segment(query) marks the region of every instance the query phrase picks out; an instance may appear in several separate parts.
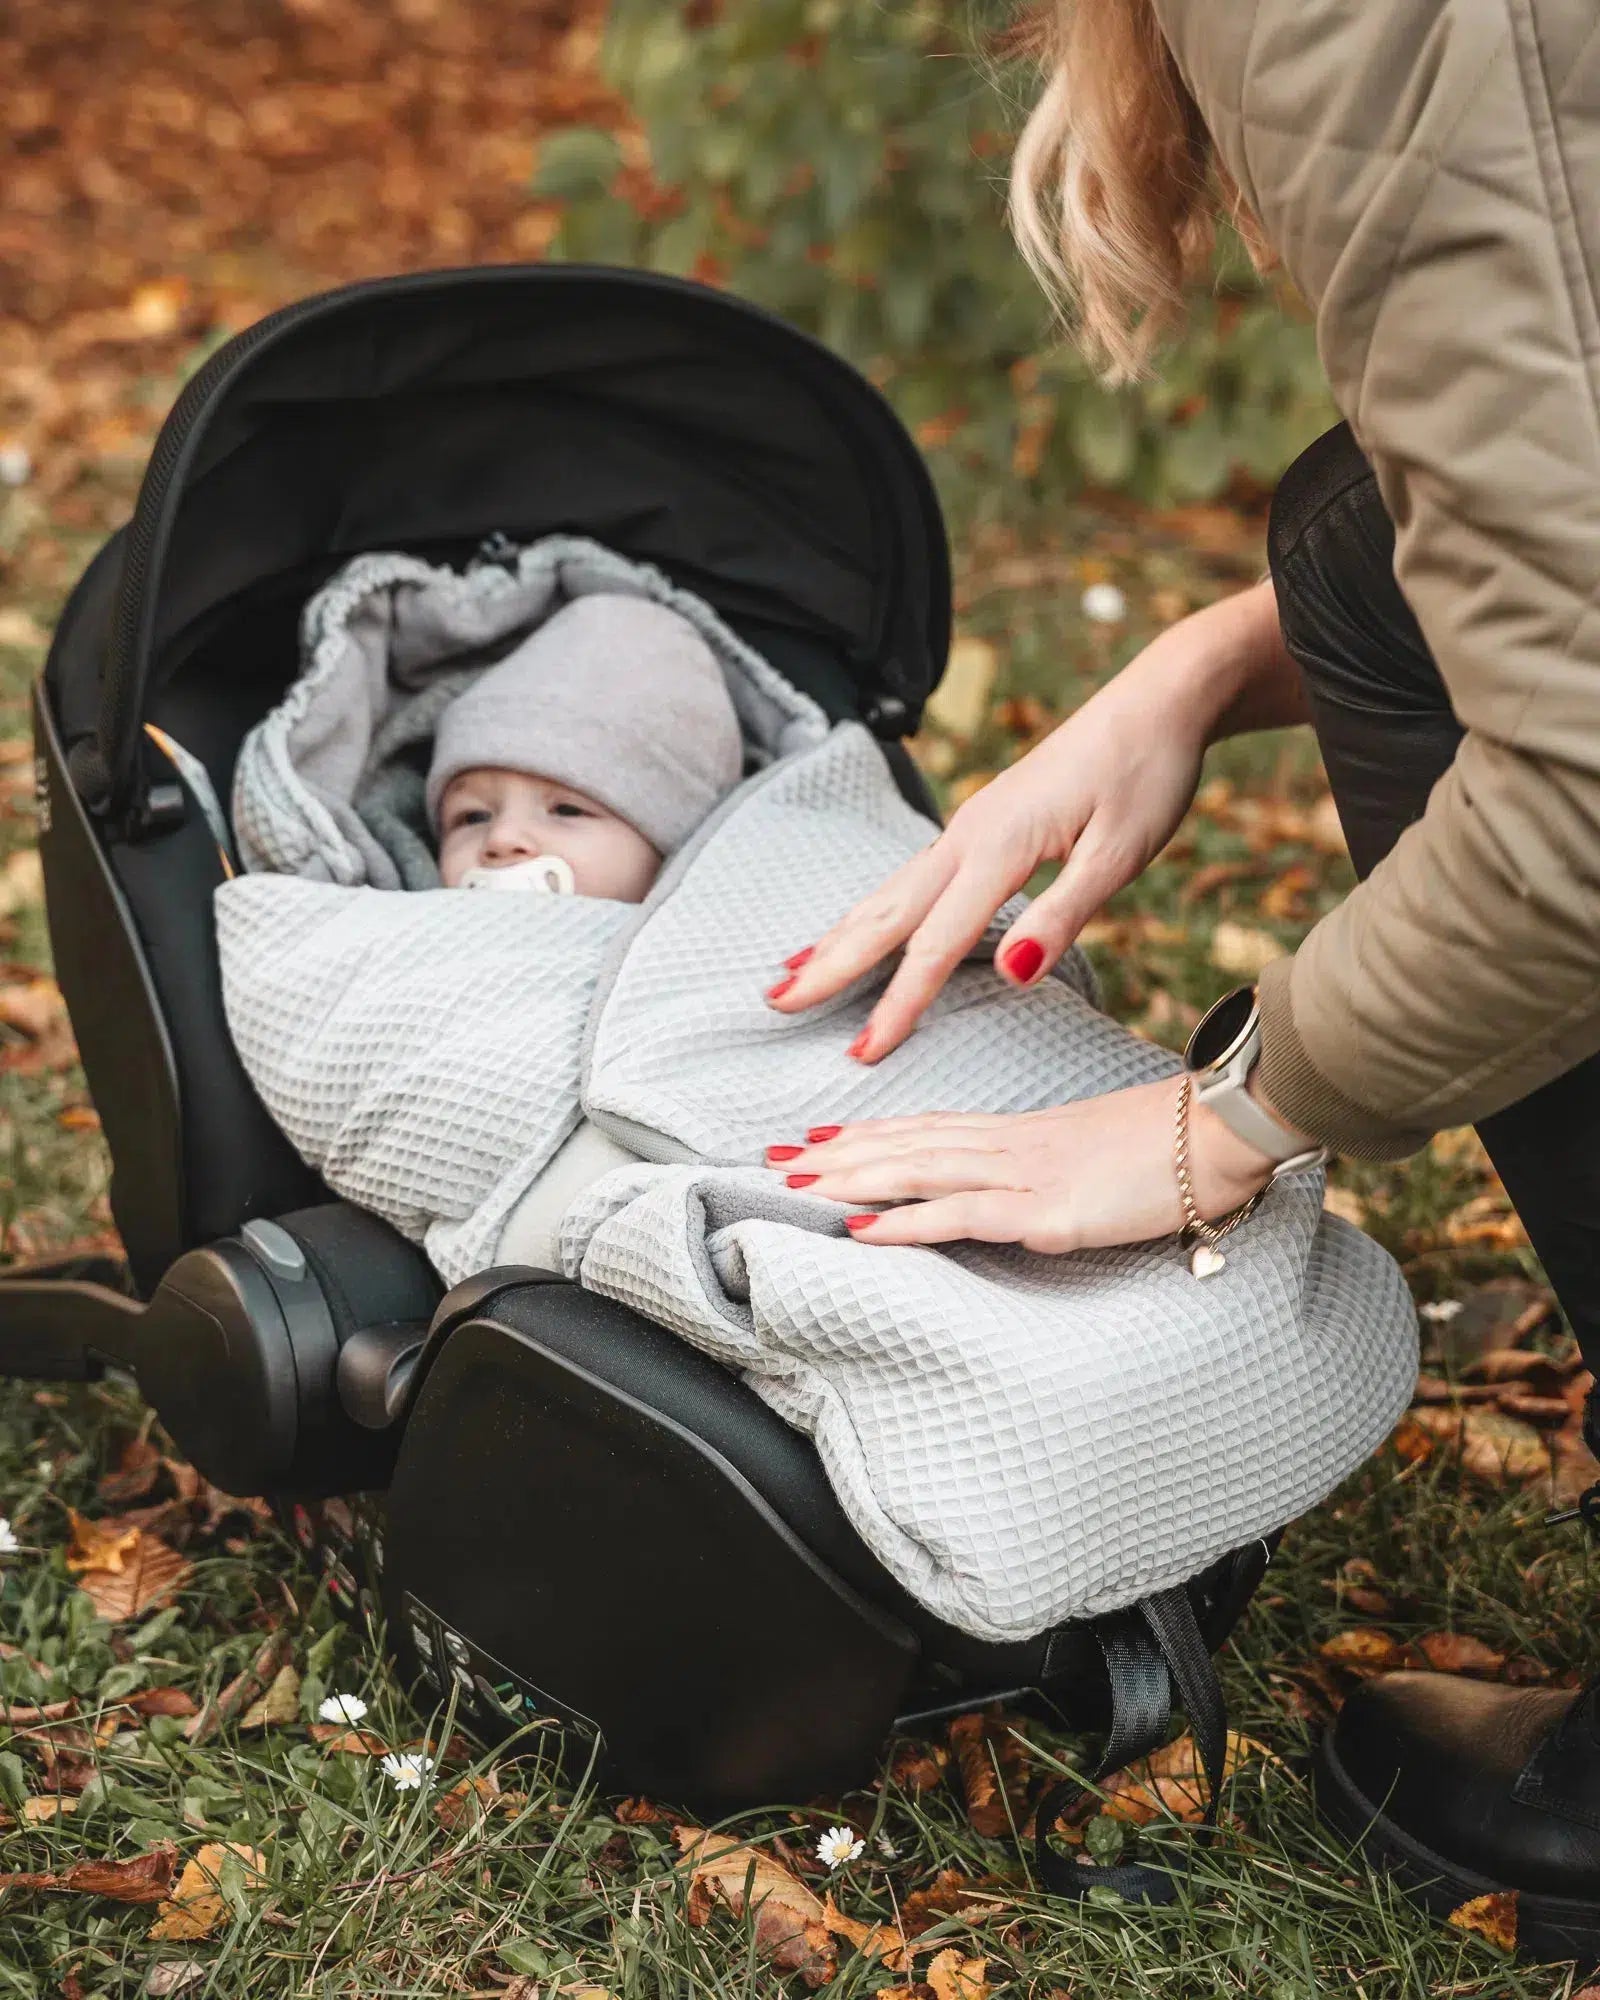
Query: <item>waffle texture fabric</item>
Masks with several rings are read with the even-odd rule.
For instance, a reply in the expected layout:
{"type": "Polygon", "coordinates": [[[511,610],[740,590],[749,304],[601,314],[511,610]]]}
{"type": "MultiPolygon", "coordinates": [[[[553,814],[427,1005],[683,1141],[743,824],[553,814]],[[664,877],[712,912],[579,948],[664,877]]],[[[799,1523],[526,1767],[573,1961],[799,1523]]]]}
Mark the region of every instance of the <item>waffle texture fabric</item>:
{"type": "Polygon", "coordinates": [[[562,1268],[574,1282],[630,1304],[737,1371],[782,1417],[810,1435],[851,1522],[886,1568],[939,1618],[981,1639],[1017,1640],[1173,1586],[1318,1501],[1382,1440],[1408,1402],[1416,1367],[1415,1317],[1396,1266],[1375,1243],[1322,1209],[1320,1173],[1286,1178],[1230,1242],[1226,1270],[1198,1284],[1171,1241],[1051,1259],[1011,1247],[875,1248],[850,1238],[841,1206],[792,1189],[761,1164],[764,1148],[817,1122],[931,1110],[1033,1110],[1169,1073],[1174,1059],[1101,1015],[1081,959],[1025,993],[996,982],[985,953],[957,970],[916,1036],[886,1062],[865,1070],[843,1054],[878,990],[868,979],[807,1016],[779,1017],[762,1002],[774,967],[935,835],[900,795],[877,744],[858,724],[834,726],[700,606],[697,615],[728,676],[754,767],[633,907],[575,898],[400,895],[342,876],[361,844],[317,845],[334,816],[295,795],[293,756],[241,762],[251,855],[316,853],[318,869],[246,875],[217,894],[225,1003],[246,1066],[283,1129],[333,1186],[420,1239],[450,1282],[491,1264],[505,1219],[583,1116],[636,1155],[579,1193],[560,1226],[562,1268]]]}

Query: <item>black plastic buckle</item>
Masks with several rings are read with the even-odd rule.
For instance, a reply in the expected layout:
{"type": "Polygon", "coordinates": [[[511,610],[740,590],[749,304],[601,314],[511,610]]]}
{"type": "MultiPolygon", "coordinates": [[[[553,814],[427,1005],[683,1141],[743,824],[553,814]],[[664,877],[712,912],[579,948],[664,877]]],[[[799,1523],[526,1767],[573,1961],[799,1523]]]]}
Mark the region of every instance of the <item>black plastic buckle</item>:
{"type": "Polygon", "coordinates": [[[149,786],[130,808],[123,831],[126,840],[139,842],[182,825],[187,817],[187,802],[183,786],[177,781],[165,781],[149,786]]]}
{"type": "Polygon", "coordinates": [[[916,727],[916,721],[907,702],[896,694],[878,694],[869,697],[861,710],[862,720],[873,735],[881,741],[893,743],[901,740],[916,727]]]}

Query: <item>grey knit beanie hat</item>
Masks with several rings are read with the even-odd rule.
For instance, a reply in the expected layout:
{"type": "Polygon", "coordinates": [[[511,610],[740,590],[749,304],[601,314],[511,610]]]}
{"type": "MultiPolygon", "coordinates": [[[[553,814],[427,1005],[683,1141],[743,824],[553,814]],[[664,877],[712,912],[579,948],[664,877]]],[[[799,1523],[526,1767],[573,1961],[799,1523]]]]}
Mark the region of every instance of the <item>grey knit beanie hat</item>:
{"type": "Polygon", "coordinates": [[[445,710],[439,722],[425,794],[429,823],[436,833],[440,803],[448,783],[464,770],[493,767],[542,776],[572,787],[626,819],[663,855],[678,847],[742,775],[742,734],[721,668],[708,644],[686,618],[647,598],[596,592],[571,601],[483,674],[445,710]]]}

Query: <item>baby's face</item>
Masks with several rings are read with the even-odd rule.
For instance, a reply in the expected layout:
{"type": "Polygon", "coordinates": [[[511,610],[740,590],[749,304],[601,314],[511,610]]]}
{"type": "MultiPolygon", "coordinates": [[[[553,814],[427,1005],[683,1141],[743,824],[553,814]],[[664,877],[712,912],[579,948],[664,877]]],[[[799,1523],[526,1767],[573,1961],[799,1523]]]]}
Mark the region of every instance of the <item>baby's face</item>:
{"type": "Polygon", "coordinates": [[[552,780],[495,767],[460,772],[447,786],[440,805],[440,876],[445,887],[455,887],[474,867],[504,867],[538,857],[557,856],[570,866],[577,894],[632,903],[643,901],[661,865],[661,856],[633,826],[587,796],[552,780]]]}

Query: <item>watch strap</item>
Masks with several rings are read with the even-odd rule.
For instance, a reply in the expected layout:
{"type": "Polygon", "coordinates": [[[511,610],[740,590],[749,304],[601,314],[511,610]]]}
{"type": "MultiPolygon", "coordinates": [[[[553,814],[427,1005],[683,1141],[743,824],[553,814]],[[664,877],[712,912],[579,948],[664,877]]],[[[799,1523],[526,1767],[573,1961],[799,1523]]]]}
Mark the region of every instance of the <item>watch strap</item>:
{"type": "Polygon", "coordinates": [[[1257,1050],[1251,1048],[1245,1061],[1231,1064],[1221,1071],[1195,1077],[1195,1101],[1210,1108],[1233,1133],[1286,1170],[1297,1160],[1306,1164],[1322,1149],[1306,1148],[1299,1135],[1288,1132],[1283,1125],[1251,1097],[1245,1084],[1257,1050]]]}

